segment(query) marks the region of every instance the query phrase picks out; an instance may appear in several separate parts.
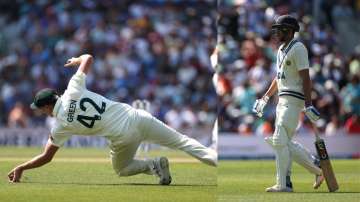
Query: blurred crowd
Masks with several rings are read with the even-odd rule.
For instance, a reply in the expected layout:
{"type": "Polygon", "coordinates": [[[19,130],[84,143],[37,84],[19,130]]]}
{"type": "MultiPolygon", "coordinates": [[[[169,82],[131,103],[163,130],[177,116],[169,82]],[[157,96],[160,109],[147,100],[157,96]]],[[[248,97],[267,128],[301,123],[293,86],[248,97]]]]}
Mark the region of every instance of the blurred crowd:
{"type": "Polygon", "coordinates": [[[169,1],[161,0],[141,1],[131,0],[123,1],[107,0],[99,1],[91,0],[85,1],[81,0],[47,1],[40,0],[24,1],[19,0],[11,2],[1,1],[0,7],[0,127],[31,127],[43,125],[44,117],[38,117],[28,108],[36,91],[46,87],[57,89],[60,94],[64,91],[70,78],[76,70],[62,67],[68,58],[87,53],[94,55],[92,71],[87,77],[87,88],[110,99],[131,104],[135,99],[145,99],[151,102],[151,113],[175,128],[202,126],[211,127],[216,117],[217,98],[211,82],[213,71],[211,67],[209,57],[216,43],[216,2],[211,0],[187,1],[175,0],[169,1]]]}
{"type": "MultiPolygon", "coordinates": [[[[317,123],[317,127],[328,136],[344,134],[360,134],[360,25],[357,20],[360,16],[360,1],[352,0],[334,1],[330,0],[304,1],[295,0],[287,1],[274,1],[252,0],[233,1],[229,0],[220,5],[219,10],[220,15],[218,33],[219,64],[217,68],[219,75],[220,100],[219,111],[219,120],[220,132],[230,132],[242,135],[270,135],[274,132],[275,110],[278,96],[274,96],[266,107],[263,118],[258,118],[251,112],[253,104],[257,98],[262,97],[269,86],[276,73],[276,53],[279,43],[271,35],[271,25],[276,17],[285,14],[291,14],[299,20],[301,27],[300,33],[296,35],[305,45],[308,49],[310,66],[310,74],[313,84],[313,105],[321,112],[321,119],[317,123]]],[[[298,128],[298,134],[310,134],[311,128],[310,122],[302,115],[298,128]]]]}

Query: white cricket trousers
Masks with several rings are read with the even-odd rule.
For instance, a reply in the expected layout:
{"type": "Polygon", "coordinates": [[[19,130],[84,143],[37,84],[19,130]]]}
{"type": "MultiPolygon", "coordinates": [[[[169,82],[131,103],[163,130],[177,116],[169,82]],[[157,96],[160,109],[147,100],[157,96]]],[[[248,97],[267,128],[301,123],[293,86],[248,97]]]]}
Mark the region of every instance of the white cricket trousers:
{"type": "Polygon", "coordinates": [[[111,151],[110,152],[113,168],[119,176],[129,176],[141,173],[153,174],[153,160],[143,160],[133,159],[139,146],[144,141],[154,143],[174,149],[178,149],[183,151],[196,158],[206,164],[213,166],[217,166],[217,152],[214,150],[204,146],[197,141],[182,134],[171,128],[145,111],[140,109],[135,109],[133,114],[132,112],[130,116],[127,131],[123,133],[119,139],[111,142],[110,147],[111,151]]]}
{"type": "Polygon", "coordinates": [[[275,131],[272,137],[265,139],[273,147],[275,151],[277,176],[276,179],[277,185],[282,188],[286,188],[286,175],[290,172],[292,159],[312,173],[315,174],[321,174],[321,169],[314,164],[312,155],[300,144],[292,140],[297,126],[299,121],[299,116],[304,107],[304,101],[300,100],[300,99],[288,96],[280,96],[278,104],[276,110],[276,114],[275,131]]]}

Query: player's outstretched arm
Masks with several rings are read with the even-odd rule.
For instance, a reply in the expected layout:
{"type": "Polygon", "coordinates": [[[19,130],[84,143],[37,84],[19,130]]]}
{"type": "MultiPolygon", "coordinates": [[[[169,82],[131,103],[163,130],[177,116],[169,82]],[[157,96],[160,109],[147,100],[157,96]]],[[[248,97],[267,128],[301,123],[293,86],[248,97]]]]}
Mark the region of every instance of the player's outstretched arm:
{"type": "Polygon", "coordinates": [[[50,162],[54,156],[57,151],[59,147],[56,146],[52,144],[50,139],[49,139],[44,149],[43,153],[24,163],[20,165],[19,165],[13,169],[8,173],[9,182],[20,182],[21,177],[24,170],[36,168],[44,165],[50,162]]]}
{"type": "Polygon", "coordinates": [[[89,54],[85,54],[78,57],[72,57],[72,58],[67,60],[66,64],[64,66],[66,67],[79,66],[78,69],[78,71],[80,71],[86,74],[88,73],[90,69],[93,62],[93,57],[89,54]]]}

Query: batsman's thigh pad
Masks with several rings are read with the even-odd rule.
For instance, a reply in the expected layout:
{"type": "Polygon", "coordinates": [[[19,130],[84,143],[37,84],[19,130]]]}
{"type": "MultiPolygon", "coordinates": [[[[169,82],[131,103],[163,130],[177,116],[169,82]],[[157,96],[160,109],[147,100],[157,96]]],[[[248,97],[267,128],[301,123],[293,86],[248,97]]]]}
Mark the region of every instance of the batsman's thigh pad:
{"type": "Polygon", "coordinates": [[[299,122],[299,116],[303,108],[301,104],[301,100],[294,100],[295,98],[281,97],[280,99],[279,97],[279,102],[276,109],[276,125],[280,125],[286,129],[287,134],[290,139],[292,138],[297,127],[299,122]]]}

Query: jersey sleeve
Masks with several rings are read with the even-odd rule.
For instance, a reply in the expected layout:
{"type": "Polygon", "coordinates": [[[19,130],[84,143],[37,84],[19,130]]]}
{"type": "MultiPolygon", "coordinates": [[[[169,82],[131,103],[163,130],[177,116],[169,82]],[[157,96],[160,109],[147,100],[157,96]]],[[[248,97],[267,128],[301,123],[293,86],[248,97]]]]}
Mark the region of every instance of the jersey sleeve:
{"type": "Polygon", "coordinates": [[[84,90],[86,90],[86,74],[80,71],[77,71],[72,77],[70,80],[66,90],[66,94],[67,94],[72,98],[76,98],[80,97],[84,90]]]}
{"type": "Polygon", "coordinates": [[[295,66],[296,66],[298,71],[305,69],[308,69],[309,67],[308,53],[306,47],[302,44],[300,45],[298,45],[294,50],[293,56],[294,58],[295,66]]]}
{"type": "Polygon", "coordinates": [[[69,135],[62,131],[60,127],[54,127],[51,131],[50,140],[53,145],[60,147],[62,147],[69,138],[70,140],[71,135],[69,135]]]}

